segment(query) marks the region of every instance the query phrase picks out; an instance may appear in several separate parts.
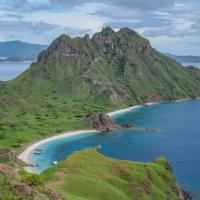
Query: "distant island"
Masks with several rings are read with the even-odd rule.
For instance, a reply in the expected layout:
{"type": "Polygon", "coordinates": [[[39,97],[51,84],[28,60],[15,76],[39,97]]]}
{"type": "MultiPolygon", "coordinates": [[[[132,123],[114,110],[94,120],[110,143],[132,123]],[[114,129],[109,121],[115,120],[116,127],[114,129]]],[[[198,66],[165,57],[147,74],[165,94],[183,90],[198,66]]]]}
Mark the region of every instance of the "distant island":
{"type": "Polygon", "coordinates": [[[12,41],[0,42],[0,62],[5,61],[7,58],[8,60],[9,61],[19,61],[30,60],[34,60],[36,59],[39,52],[47,48],[47,45],[33,44],[16,40],[17,41],[12,41]]]}
{"type": "Polygon", "coordinates": [[[200,63],[200,56],[191,56],[193,55],[186,56],[174,55],[167,53],[164,54],[170,57],[170,58],[174,59],[178,62],[183,63],[200,63]]]}
{"type": "Polygon", "coordinates": [[[1,63],[6,62],[19,62],[30,61],[34,61],[37,60],[33,57],[10,57],[6,58],[6,57],[2,59],[0,56],[0,61],[1,63]]]}

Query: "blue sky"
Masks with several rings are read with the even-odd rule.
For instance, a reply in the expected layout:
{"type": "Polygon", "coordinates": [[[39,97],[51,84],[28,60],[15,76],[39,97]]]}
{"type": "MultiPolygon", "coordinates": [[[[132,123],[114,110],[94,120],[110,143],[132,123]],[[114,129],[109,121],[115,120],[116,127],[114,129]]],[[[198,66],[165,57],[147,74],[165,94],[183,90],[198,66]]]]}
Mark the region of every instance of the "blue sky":
{"type": "Polygon", "coordinates": [[[174,54],[187,55],[200,55],[199,51],[200,47],[200,1],[196,0],[108,0],[23,0],[0,0],[0,41],[15,40],[20,40],[34,43],[47,44],[64,32],[73,37],[78,36],[82,36],[88,33],[91,35],[96,32],[101,30],[101,27],[110,26],[116,31],[122,27],[127,27],[132,28],[151,41],[152,46],[163,52],[170,52],[174,54]]]}

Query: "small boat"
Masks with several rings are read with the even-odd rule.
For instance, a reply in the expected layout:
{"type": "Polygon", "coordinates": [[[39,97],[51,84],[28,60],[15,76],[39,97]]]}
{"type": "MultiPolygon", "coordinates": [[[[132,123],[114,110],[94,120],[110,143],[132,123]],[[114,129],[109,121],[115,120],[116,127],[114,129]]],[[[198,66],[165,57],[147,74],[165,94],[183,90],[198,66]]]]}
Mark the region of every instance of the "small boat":
{"type": "Polygon", "coordinates": [[[52,163],[53,165],[57,165],[58,163],[58,161],[53,161],[52,163]]]}
{"type": "Polygon", "coordinates": [[[34,151],[33,154],[37,154],[38,155],[43,153],[40,151],[34,151]]]}
{"type": "Polygon", "coordinates": [[[42,149],[41,148],[38,148],[34,149],[33,155],[34,154],[42,154],[42,149]]]}

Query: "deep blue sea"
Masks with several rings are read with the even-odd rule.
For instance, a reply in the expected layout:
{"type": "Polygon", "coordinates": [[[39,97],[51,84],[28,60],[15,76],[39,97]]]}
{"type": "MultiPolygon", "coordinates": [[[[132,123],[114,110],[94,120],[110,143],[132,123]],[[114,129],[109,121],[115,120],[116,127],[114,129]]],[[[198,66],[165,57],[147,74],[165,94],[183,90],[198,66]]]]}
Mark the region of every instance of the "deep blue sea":
{"type": "Polygon", "coordinates": [[[183,186],[192,188],[196,194],[200,188],[200,100],[193,100],[176,103],[166,103],[143,107],[134,110],[129,112],[118,115],[112,118],[121,125],[127,122],[134,124],[134,128],[127,129],[123,129],[109,133],[93,133],[59,140],[42,145],[43,151],[42,155],[31,155],[32,162],[40,164],[35,171],[40,172],[48,167],[52,166],[52,161],[57,160],[62,160],[70,154],[78,150],[89,147],[95,147],[100,144],[102,145],[102,154],[118,159],[122,159],[134,161],[143,161],[148,162],[153,160],[157,157],[164,156],[169,160],[177,179],[178,183],[183,186]],[[153,131],[145,131],[145,128],[153,129],[153,131]]]}

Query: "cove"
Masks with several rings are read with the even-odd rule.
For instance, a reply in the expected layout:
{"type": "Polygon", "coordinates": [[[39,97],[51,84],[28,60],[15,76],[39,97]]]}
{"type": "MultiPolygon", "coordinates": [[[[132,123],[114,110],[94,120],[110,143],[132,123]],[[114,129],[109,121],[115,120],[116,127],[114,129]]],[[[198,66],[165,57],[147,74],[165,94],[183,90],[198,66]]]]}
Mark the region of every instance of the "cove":
{"type": "Polygon", "coordinates": [[[175,103],[169,103],[157,104],[138,108],[132,111],[119,114],[114,116],[113,120],[120,124],[128,122],[134,125],[135,128],[127,129],[122,129],[108,133],[90,133],[82,135],[74,136],[64,139],[59,139],[42,145],[41,147],[43,151],[41,155],[30,154],[30,161],[33,163],[38,163],[38,167],[34,168],[35,172],[40,172],[52,166],[52,161],[56,160],[59,161],[65,158],[72,153],[81,149],[91,147],[95,147],[101,144],[102,148],[102,153],[113,158],[126,160],[147,162],[151,161],[157,157],[163,156],[167,158],[172,167],[178,182],[181,186],[191,187],[198,192],[200,188],[200,100],[191,100],[175,103]],[[147,131],[145,128],[153,129],[155,131],[147,131]]]}

